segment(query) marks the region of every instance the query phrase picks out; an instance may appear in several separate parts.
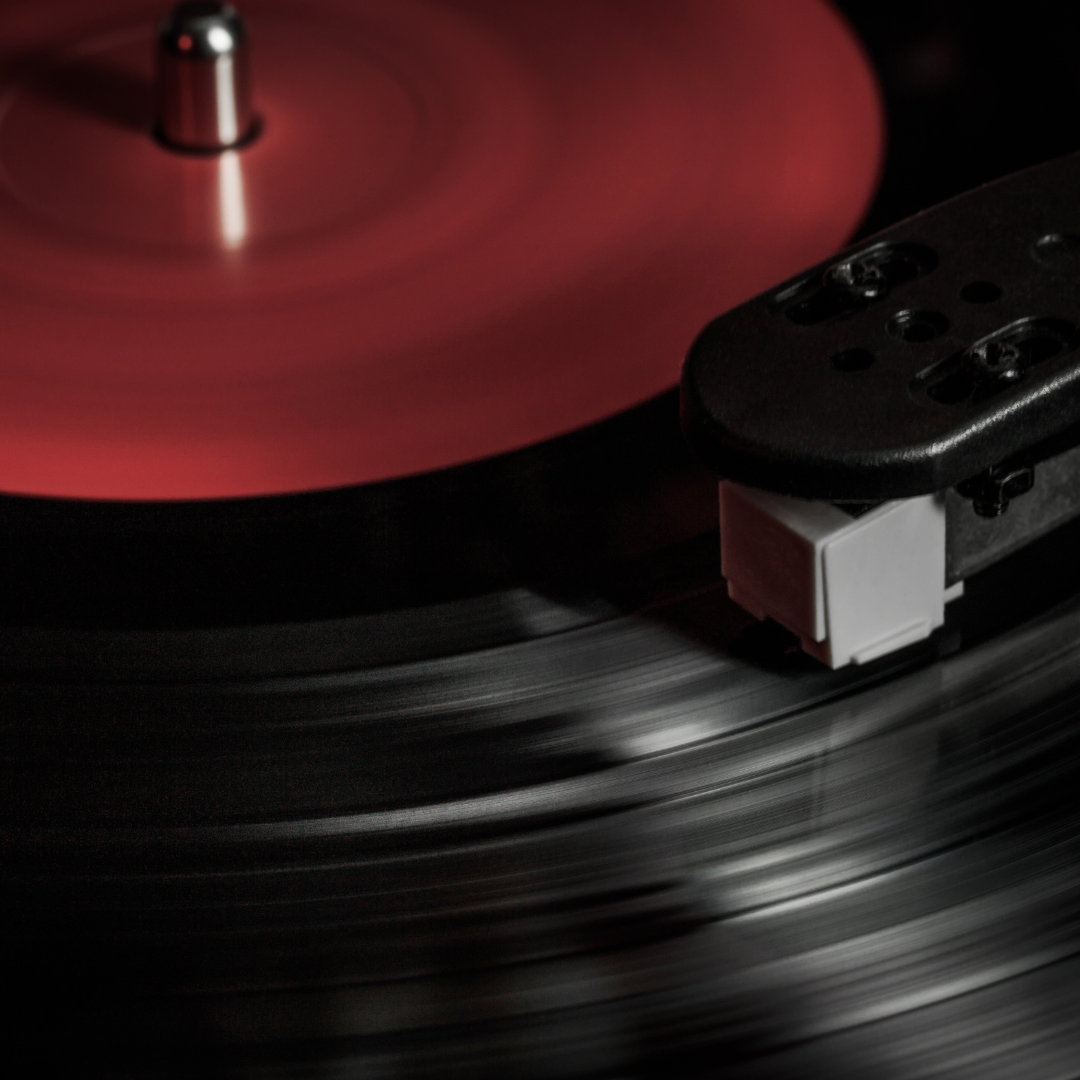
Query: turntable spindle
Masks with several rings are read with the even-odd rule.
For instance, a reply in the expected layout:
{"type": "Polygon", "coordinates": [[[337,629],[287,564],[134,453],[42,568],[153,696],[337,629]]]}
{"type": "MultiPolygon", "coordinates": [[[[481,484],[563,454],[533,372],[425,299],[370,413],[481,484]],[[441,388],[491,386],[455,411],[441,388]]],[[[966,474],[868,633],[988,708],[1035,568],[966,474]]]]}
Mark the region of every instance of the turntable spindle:
{"type": "Polygon", "coordinates": [[[208,2],[179,3],[160,28],[157,49],[157,131],[165,143],[181,149],[207,152],[222,151],[242,143],[252,135],[255,123],[251,104],[246,24],[232,5],[208,2]]]}

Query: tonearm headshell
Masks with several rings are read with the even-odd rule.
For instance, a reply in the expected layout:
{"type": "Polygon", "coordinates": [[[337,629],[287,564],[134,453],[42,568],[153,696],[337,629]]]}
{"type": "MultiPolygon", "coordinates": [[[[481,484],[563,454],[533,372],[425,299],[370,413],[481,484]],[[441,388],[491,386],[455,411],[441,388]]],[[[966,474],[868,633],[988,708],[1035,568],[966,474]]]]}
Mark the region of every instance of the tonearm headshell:
{"type": "Polygon", "coordinates": [[[732,598],[759,617],[771,617],[798,635],[805,650],[833,667],[868,661],[928,636],[943,623],[945,603],[962,593],[964,580],[1080,513],[1080,177],[1080,153],[990,184],[924,212],[720,317],[705,328],[689,352],[682,377],[683,431],[698,455],[720,475],[722,567],[732,598]]]}

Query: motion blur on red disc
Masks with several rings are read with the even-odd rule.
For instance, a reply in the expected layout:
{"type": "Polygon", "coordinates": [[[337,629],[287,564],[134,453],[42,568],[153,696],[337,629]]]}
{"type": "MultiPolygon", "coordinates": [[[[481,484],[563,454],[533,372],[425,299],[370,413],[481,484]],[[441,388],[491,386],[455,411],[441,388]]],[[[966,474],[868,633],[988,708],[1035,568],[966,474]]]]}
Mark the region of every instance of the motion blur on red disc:
{"type": "Polygon", "coordinates": [[[461,463],[551,437],[615,413],[676,384],[682,355],[705,321],[837,248],[858,222],[876,180],[882,139],[878,94],[860,49],[838,17],[820,0],[309,0],[239,3],[249,27],[253,94],[262,134],[248,147],[205,157],[169,150],[152,138],[153,33],[166,8],[151,3],[134,19],[130,0],[36,0],[0,6],[0,490],[29,494],[118,499],[175,499],[267,494],[368,482],[461,463]]]}

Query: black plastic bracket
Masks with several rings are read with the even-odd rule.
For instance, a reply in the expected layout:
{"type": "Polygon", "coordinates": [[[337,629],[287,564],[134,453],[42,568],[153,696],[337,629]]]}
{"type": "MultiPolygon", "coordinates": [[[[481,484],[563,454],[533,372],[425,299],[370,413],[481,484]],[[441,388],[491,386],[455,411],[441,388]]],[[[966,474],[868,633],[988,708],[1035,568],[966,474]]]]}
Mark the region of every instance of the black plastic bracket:
{"type": "Polygon", "coordinates": [[[684,431],[695,452],[718,474],[751,486],[810,499],[866,502],[927,494],[965,483],[986,510],[1021,493],[1026,478],[998,476],[994,469],[1080,423],[1080,154],[1074,154],[985,186],[912,218],[711,322],[692,346],[683,369],[681,408],[684,431]]]}

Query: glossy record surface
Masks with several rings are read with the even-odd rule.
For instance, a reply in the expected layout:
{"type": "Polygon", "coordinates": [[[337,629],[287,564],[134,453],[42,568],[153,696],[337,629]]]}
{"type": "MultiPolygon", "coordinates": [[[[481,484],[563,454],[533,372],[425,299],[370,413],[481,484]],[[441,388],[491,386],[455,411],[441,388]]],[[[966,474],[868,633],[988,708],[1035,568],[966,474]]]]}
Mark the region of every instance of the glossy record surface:
{"type": "Polygon", "coordinates": [[[722,597],[713,538],[678,546],[591,595],[559,599],[528,588],[372,619],[195,634],[38,634],[26,653],[3,649],[5,738],[0,789],[0,938],[18,1001],[4,1015],[37,1067],[111,1076],[477,1076],[477,1070],[531,1076],[867,1077],[1066,1078],[1080,1053],[1074,1006],[1080,985],[1078,749],[1080,612],[1077,571],[1059,571],[1077,530],[970,584],[946,658],[923,645],[865,667],[833,672],[792,651],[722,597]]]}
{"type": "Polygon", "coordinates": [[[248,149],[209,159],[168,152],[150,138],[152,34],[157,4],[48,2],[0,7],[0,322],[0,491],[127,500],[268,494],[367,482],[456,464],[551,437],[641,402],[676,382],[681,355],[705,320],[836,248],[855,226],[877,175],[881,130],[876,89],[860,49],[835,13],[821,2],[497,3],[484,0],[248,3],[255,96],[264,134],[248,149]]]}

